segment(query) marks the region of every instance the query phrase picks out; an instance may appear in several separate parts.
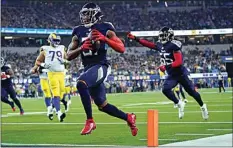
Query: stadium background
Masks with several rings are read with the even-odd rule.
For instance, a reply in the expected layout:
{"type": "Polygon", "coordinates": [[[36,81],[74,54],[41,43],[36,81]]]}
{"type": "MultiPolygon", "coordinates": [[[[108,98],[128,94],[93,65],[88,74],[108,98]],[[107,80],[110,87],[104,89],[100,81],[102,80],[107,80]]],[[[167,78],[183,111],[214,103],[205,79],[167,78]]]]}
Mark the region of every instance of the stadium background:
{"type": "MultiPolygon", "coordinates": [[[[225,93],[218,93],[216,76],[220,70],[224,76],[225,86],[232,86],[227,74],[227,65],[232,68],[232,42],[233,12],[232,8],[233,4],[232,0],[197,0],[170,1],[154,0],[150,1],[138,0],[129,0],[125,1],[107,0],[97,2],[105,15],[104,20],[112,22],[117,30],[117,34],[124,40],[127,49],[125,54],[117,54],[108,49],[113,71],[109,77],[110,87],[107,92],[118,92],[145,91],[147,92],[131,93],[108,94],[108,101],[129,113],[134,112],[137,116],[137,125],[140,131],[136,137],[131,136],[127,125],[115,118],[110,117],[98,111],[97,107],[93,104],[93,112],[98,128],[90,136],[82,136],[78,133],[83,127],[85,115],[79,96],[72,96],[72,105],[63,124],[55,120],[51,121],[47,119],[41,89],[36,75],[30,76],[29,72],[38,54],[39,47],[47,43],[48,34],[55,31],[62,36],[62,44],[68,46],[71,39],[72,28],[80,23],[78,11],[85,2],[77,0],[64,1],[56,0],[31,1],[27,0],[1,0],[1,54],[11,66],[15,73],[14,83],[25,111],[23,116],[19,115],[18,109],[13,113],[10,107],[2,102],[1,109],[1,146],[23,146],[27,147],[38,146],[44,147],[49,146],[65,147],[84,146],[100,147],[109,146],[145,146],[147,138],[147,109],[155,109],[159,111],[159,145],[170,144],[166,146],[171,147],[174,142],[181,142],[179,146],[191,140],[228,134],[228,138],[217,137],[217,140],[192,143],[192,146],[222,146],[228,141],[232,147],[232,88],[227,88],[225,93]],[[173,108],[173,104],[159,91],[161,84],[160,76],[157,68],[160,64],[158,53],[142,47],[134,42],[130,42],[126,37],[126,32],[131,31],[135,34],[143,36],[149,40],[156,41],[158,30],[165,25],[174,28],[177,39],[183,42],[184,63],[191,73],[192,79],[197,87],[201,87],[204,89],[198,89],[203,99],[207,104],[210,115],[209,121],[203,121],[199,107],[193,99],[187,95],[188,103],[185,108],[185,118],[181,120],[177,118],[177,110],[173,108]],[[42,99],[31,99],[31,97],[40,98],[42,99]],[[208,90],[202,87],[209,87],[208,90]]],[[[80,59],[76,59],[70,68],[73,78],[74,86],[76,78],[80,73],[80,59]]]]}
{"type": "MultiPolygon", "coordinates": [[[[117,33],[125,42],[127,49],[125,54],[118,54],[108,49],[109,58],[112,68],[112,72],[108,79],[109,84],[108,93],[117,92],[122,92],[159,90],[162,79],[157,68],[160,64],[158,53],[143,47],[138,44],[127,39],[125,34],[129,31],[133,30],[136,35],[142,36],[150,40],[154,41],[158,40],[156,32],[161,27],[166,25],[174,29],[176,38],[183,42],[184,64],[189,70],[191,74],[195,74],[193,80],[196,86],[200,88],[210,88],[217,87],[217,73],[221,71],[224,76],[224,82],[225,86],[231,86],[231,79],[227,77],[226,68],[226,63],[232,61],[231,57],[233,53],[232,46],[232,28],[233,22],[231,18],[233,14],[231,1],[209,1],[146,1],[112,1],[101,1],[97,2],[105,15],[104,20],[112,22],[117,30],[117,33]]],[[[80,23],[78,11],[85,2],[76,0],[77,1],[21,1],[13,0],[11,1],[3,0],[2,5],[1,54],[11,66],[17,76],[13,80],[20,96],[25,96],[25,91],[31,94],[37,94],[42,95],[38,77],[34,75],[30,75],[29,72],[39,51],[39,47],[47,43],[47,37],[49,33],[55,32],[61,35],[62,39],[62,44],[68,46],[71,39],[72,28],[80,23]]],[[[76,78],[79,77],[81,64],[79,58],[72,62],[70,69],[73,77],[73,84],[75,85],[76,78]]]]}

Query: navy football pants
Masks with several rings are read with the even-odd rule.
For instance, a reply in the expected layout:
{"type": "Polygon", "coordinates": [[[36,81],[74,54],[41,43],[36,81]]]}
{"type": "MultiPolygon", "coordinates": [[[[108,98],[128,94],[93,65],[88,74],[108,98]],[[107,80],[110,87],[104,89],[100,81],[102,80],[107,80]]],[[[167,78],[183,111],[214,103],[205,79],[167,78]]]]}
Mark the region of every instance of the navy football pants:
{"type": "Polygon", "coordinates": [[[91,96],[97,106],[102,105],[106,100],[106,92],[104,83],[103,83],[106,78],[110,72],[110,68],[108,65],[104,65],[98,64],[99,65],[95,65],[88,69],[84,71],[84,72],[78,79],[78,81],[84,81],[86,84],[89,90],[91,96]]]}

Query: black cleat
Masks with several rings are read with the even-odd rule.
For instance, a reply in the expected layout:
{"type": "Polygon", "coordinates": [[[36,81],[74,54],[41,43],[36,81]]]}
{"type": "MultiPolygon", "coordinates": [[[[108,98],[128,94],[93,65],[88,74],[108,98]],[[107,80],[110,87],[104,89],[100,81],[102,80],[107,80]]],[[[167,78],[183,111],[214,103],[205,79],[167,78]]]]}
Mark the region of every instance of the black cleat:
{"type": "Polygon", "coordinates": [[[48,117],[50,120],[53,120],[53,114],[49,114],[48,117]]]}
{"type": "Polygon", "coordinates": [[[64,122],[63,121],[66,116],[65,112],[64,114],[63,112],[62,115],[60,117],[60,122],[64,122]]]}

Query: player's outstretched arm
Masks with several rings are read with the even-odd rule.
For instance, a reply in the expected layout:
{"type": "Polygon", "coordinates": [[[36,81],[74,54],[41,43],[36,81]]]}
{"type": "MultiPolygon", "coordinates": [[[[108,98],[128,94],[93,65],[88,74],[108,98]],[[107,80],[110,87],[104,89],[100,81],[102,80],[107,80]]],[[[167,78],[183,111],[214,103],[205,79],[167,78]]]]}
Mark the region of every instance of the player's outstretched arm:
{"type": "Polygon", "coordinates": [[[68,47],[67,56],[66,54],[67,57],[65,58],[69,61],[70,61],[76,58],[77,57],[78,57],[81,52],[82,51],[78,48],[79,46],[79,41],[77,36],[73,36],[72,39],[72,40],[68,47]]]}
{"type": "Polygon", "coordinates": [[[107,31],[107,35],[105,36],[97,30],[93,30],[92,33],[92,38],[96,41],[102,41],[106,43],[113,49],[117,52],[122,53],[126,52],[125,51],[125,48],[123,43],[116,35],[114,31],[109,30],[107,31]]]}
{"type": "Polygon", "coordinates": [[[128,33],[127,36],[128,38],[136,41],[142,45],[149,48],[154,49],[156,49],[156,44],[146,40],[145,39],[141,39],[135,36],[130,33],[128,33]]]}

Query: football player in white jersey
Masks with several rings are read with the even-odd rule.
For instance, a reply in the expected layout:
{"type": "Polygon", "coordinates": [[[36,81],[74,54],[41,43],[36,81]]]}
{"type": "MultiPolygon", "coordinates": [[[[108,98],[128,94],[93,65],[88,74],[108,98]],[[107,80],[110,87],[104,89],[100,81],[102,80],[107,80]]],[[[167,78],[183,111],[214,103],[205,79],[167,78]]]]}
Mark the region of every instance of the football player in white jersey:
{"type": "Polygon", "coordinates": [[[61,40],[60,36],[54,33],[51,33],[48,38],[48,42],[51,44],[48,46],[42,46],[40,50],[40,54],[37,59],[35,65],[35,67],[39,67],[39,71],[43,72],[46,68],[47,70],[48,80],[50,91],[51,89],[52,97],[52,104],[53,104],[55,108],[57,113],[58,119],[61,123],[63,120],[66,116],[66,114],[61,112],[60,107],[60,99],[62,99],[65,91],[65,73],[64,75],[65,67],[64,65],[66,61],[66,53],[65,51],[66,49],[64,45],[60,45],[61,40]]]}

